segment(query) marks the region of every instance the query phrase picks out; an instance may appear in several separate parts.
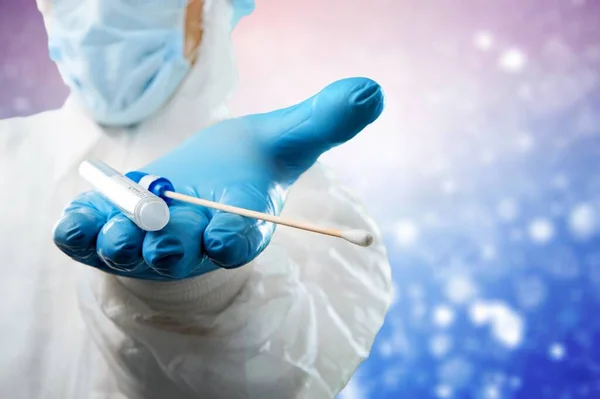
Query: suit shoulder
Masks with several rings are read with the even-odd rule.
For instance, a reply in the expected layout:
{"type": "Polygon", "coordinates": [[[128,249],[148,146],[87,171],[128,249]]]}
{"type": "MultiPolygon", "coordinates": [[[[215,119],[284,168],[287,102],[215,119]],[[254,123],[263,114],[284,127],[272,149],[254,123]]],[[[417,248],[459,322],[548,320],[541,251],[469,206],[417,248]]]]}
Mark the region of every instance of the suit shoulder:
{"type": "MultiPolygon", "coordinates": [[[[60,117],[60,111],[49,111],[25,117],[17,117],[0,120],[0,154],[4,157],[9,156],[23,150],[23,146],[30,142],[33,137],[38,134],[43,134],[47,131],[59,125],[60,117]]],[[[27,148],[27,151],[35,151],[35,148],[27,148]]]]}

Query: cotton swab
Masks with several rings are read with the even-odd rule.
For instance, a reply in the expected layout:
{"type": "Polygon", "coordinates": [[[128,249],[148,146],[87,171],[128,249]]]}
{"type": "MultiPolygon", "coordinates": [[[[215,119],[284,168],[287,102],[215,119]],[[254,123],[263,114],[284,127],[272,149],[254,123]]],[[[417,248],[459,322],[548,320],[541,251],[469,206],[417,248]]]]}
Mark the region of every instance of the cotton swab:
{"type": "Polygon", "coordinates": [[[185,202],[209,208],[312,232],[340,238],[359,246],[366,247],[370,246],[374,240],[373,235],[366,231],[358,229],[343,230],[316,226],[280,217],[190,196],[175,192],[173,185],[168,179],[136,171],[123,175],[99,160],[88,160],[81,163],[79,173],[127,217],[145,231],[158,231],[166,226],[170,218],[170,212],[167,204],[173,200],[185,202]]]}
{"type": "Polygon", "coordinates": [[[168,198],[226,212],[287,226],[290,227],[312,232],[340,238],[359,246],[366,247],[370,246],[374,240],[373,235],[366,231],[358,229],[342,230],[315,226],[300,222],[287,219],[281,217],[237,207],[232,206],[194,197],[171,191],[164,191],[163,195],[168,198]]]}

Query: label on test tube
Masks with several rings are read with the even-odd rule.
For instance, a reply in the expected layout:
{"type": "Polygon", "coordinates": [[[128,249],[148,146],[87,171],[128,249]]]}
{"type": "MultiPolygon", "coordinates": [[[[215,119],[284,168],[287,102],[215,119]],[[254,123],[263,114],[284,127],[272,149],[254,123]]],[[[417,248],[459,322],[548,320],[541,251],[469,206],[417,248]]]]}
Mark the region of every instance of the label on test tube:
{"type": "Polygon", "coordinates": [[[169,210],[166,203],[163,200],[141,186],[137,184],[109,166],[99,161],[92,160],[82,162],[79,168],[79,173],[98,191],[102,194],[127,217],[144,230],[149,231],[154,231],[162,229],[167,223],[169,219],[169,210]]]}

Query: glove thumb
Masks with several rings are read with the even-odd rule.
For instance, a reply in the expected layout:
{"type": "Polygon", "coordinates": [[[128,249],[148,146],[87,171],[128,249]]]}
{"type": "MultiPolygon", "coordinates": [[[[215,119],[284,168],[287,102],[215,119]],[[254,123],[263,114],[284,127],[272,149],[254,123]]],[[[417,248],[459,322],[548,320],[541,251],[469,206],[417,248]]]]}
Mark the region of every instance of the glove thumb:
{"type": "Polygon", "coordinates": [[[381,87],[375,82],[366,78],[348,78],[333,83],[314,96],[297,105],[260,116],[261,133],[266,135],[265,140],[278,168],[291,183],[315,163],[319,156],[330,149],[351,139],[368,125],[378,118],[383,109],[384,99],[381,87]]]}

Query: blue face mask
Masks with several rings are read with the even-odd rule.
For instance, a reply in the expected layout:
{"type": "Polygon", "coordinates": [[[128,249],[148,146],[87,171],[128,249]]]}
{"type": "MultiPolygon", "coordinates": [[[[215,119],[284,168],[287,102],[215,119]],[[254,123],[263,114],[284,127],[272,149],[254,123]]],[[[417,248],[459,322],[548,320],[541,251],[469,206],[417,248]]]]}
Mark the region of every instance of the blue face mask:
{"type": "Polygon", "coordinates": [[[184,20],[187,0],[92,0],[75,3],[75,0],[55,0],[51,9],[52,17],[49,29],[49,46],[51,58],[55,61],[62,76],[74,95],[89,109],[95,119],[101,124],[119,126],[136,124],[154,113],[176,90],[190,68],[190,63],[184,58],[184,20]]]}
{"type": "MultiPolygon", "coordinates": [[[[57,65],[63,79],[73,93],[91,113],[97,122],[110,126],[134,125],[149,117],[169,100],[189,71],[191,65],[184,55],[184,25],[187,0],[53,0],[50,12],[52,16],[48,31],[50,56],[57,65]]],[[[240,18],[251,13],[254,8],[254,0],[233,0],[233,28],[240,18]]]]}

